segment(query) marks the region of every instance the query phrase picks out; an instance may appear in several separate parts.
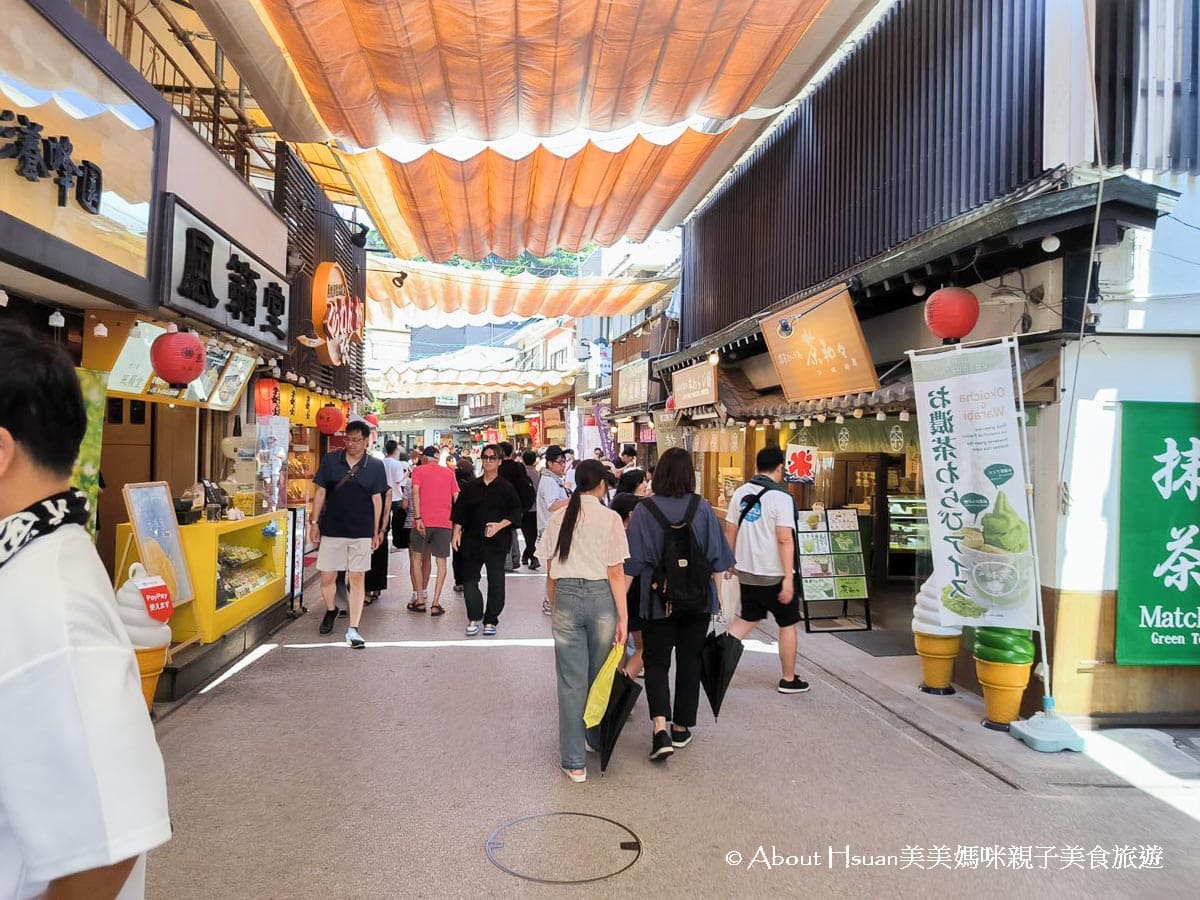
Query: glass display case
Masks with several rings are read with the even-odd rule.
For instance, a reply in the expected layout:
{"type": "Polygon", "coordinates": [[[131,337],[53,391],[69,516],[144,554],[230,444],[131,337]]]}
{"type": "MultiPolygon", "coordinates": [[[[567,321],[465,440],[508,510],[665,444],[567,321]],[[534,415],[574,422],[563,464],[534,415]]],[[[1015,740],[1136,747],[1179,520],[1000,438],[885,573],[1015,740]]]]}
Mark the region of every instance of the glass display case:
{"type": "Polygon", "coordinates": [[[924,498],[913,496],[887,495],[889,524],[888,535],[888,577],[914,576],[918,570],[917,557],[930,555],[931,549],[926,503],[924,498]]]}
{"type": "Polygon", "coordinates": [[[292,426],[287,463],[287,507],[292,508],[304,508],[311,513],[311,504],[314,491],[312,480],[315,476],[320,459],[320,437],[317,429],[309,426],[292,426]]]}

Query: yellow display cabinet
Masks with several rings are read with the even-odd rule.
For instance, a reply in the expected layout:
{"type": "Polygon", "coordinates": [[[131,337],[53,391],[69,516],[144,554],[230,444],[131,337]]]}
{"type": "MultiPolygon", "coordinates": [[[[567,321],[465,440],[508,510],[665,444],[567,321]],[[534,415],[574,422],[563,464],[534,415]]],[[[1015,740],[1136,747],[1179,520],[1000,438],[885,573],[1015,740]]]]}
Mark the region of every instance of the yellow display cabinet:
{"type": "MultiPolygon", "coordinates": [[[[192,601],[176,608],[170,620],[173,643],[211,643],[284,598],[287,590],[286,551],[288,544],[288,515],[286,509],[277,512],[233,521],[202,522],[178,528],[195,596],[192,601]],[[264,529],[273,522],[277,531],[275,536],[264,535],[264,529]]],[[[117,548],[121,552],[116,571],[122,579],[131,564],[140,560],[129,522],[117,525],[117,548]]]]}

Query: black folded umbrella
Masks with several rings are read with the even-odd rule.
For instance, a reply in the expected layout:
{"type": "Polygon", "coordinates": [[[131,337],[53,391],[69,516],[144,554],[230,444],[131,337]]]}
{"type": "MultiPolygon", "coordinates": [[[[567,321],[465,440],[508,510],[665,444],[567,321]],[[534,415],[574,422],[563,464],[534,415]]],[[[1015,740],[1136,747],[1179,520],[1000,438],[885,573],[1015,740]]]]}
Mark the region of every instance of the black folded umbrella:
{"type": "Polygon", "coordinates": [[[642,691],[642,686],[618,670],[614,676],[609,702],[604,715],[598,727],[600,731],[600,754],[601,774],[605,772],[619,736],[642,691]]]}
{"type": "Polygon", "coordinates": [[[728,633],[718,634],[714,631],[708,634],[701,651],[701,684],[710,703],[714,718],[718,717],[721,706],[734,672],[743,652],[743,643],[728,633]]]}

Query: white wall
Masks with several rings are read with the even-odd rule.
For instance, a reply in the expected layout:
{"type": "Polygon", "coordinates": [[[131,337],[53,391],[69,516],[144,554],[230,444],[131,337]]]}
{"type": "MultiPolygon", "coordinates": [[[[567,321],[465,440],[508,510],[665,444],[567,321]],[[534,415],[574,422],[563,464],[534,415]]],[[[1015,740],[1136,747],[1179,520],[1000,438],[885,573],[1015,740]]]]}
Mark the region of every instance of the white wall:
{"type": "MultiPolygon", "coordinates": [[[[1064,387],[1068,385],[1079,354],[1079,377],[1076,389],[1073,431],[1068,447],[1064,433],[1059,435],[1060,452],[1067,461],[1065,477],[1071,499],[1068,516],[1055,515],[1059,549],[1051,581],[1049,566],[1044,566],[1043,582],[1063,589],[1086,591],[1115,590],[1117,586],[1117,545],[1119,529],[1119,498],[1121,426],[1120,403],[1126,401],[1200,402],[1200,336],[1163,337],[1107,335],[1067,346],[1063,353],[1064,387]]],[[[1057,411],[1065,429],[1070,394],[1057,411]]]]}
{"type": "Polygon", "coordinates": [[[284,221],[255,190],[248,186],[182,118],[173,115],[171,120],[166,190],[177,195],[244,247],[281,273],[286,273],[287,231],[284,221]]]}

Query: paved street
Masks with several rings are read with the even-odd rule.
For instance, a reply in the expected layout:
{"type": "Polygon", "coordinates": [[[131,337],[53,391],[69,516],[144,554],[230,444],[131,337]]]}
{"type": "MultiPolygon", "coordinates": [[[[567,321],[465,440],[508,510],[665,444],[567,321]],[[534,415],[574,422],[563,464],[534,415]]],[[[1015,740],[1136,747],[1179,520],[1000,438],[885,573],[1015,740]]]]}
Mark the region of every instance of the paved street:
{"type": "MultiPolygon", "coordinates": [[[[1081,755],[1046,757],[973,725],[969,697],[958,716],[929,712],[900,670],[915,657],[873,658],[829,636],[801,636],[802,666],[814,684],[810,694],[787,697],[773,691],[778,667],[768,631],[750,643],[718,725],[703,703],[695,741],[660,768],[648,762],[649,733],[640,712],[632,719],[603,780],[594,762],[586,785],[572,785],[558,772],[553,656],[539,575],[509,576],[509,601],[497,639],[465,638],[463,604],[457,595],[441,620],[408,613],[406,556],[394,554],[391,590],[363,616],[368,649],[360,653],[316,635],[319,616],[311,613],[278,632],[260,659],[165,719],[157,729],[167,764],[175,838],[150,857],[149,897],[347,897],[646,894],[676,890],[703,896],[924,896],[935,890],[965,896],[1012,896],[1045,891],[1072,897],[1177,896],[1200,875],[1195,853],[1200,823],[1081,755]],[[537,883],[508,874],[488,859],[489,838],[495,861],[514,872],[553,882],[613,877],[576,886],[537,883]],[[882,677],[897,682],[877,692],[893,711],[870,696],[882,677]],[[848,853],[882,864],[845,867],[848,853]],[[1163,852],[1113,852],[1125,847],[1160,846],[1163,852]]],[[[1171,801],[1187,809],[1199,767],[1160,733],[1146,731],[1106,742],[1157,759],[1171,801]]]]}

